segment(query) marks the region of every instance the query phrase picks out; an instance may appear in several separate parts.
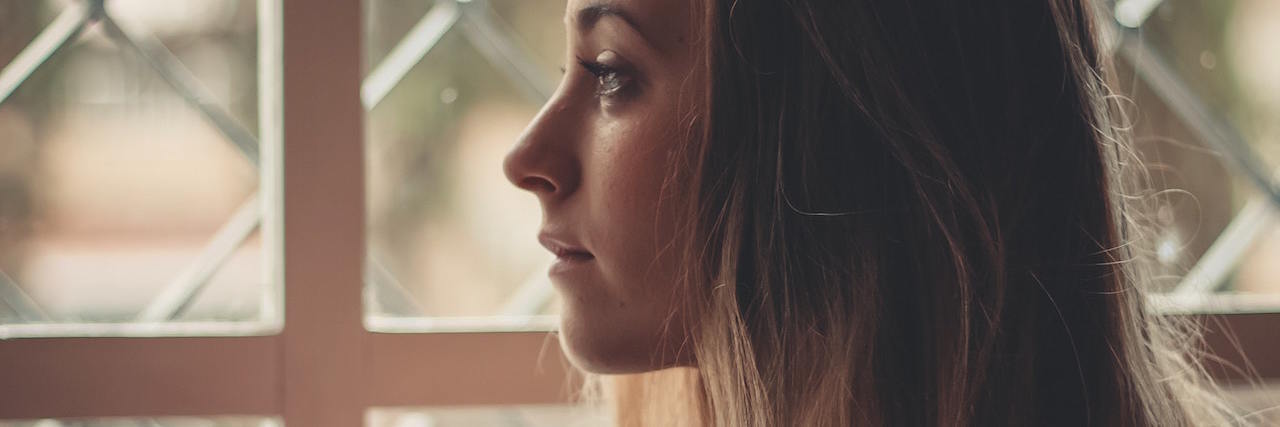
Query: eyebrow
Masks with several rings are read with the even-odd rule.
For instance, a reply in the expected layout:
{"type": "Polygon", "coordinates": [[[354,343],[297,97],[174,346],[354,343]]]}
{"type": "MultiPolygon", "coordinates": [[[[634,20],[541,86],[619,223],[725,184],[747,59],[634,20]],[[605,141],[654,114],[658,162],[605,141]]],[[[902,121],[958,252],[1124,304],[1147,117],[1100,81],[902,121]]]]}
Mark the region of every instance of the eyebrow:
{"type": "Polygon", "coordinates": [[[579,31],[584,32],[588,31],[594,27],[599,20],[605,17],[616,17],[622,20],[644,36],[644,33],[641,28],[628,12],[618,6],[604,2],[597,2],[581,8],[577,13],[577,24],[579,31]]]}

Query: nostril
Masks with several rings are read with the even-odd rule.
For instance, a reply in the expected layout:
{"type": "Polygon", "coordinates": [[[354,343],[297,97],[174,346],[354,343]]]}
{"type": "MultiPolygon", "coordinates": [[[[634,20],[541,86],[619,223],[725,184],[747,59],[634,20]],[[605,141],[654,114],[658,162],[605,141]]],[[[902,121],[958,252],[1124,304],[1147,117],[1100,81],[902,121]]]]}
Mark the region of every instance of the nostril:
{"type": "Polygon", "coordinates": [[[542,177],[532,176],[521,179],[518,186],[523,189],[537,193],[542,193],[553,194],[556,190],[556,186],[549,180],[542,177]]]}

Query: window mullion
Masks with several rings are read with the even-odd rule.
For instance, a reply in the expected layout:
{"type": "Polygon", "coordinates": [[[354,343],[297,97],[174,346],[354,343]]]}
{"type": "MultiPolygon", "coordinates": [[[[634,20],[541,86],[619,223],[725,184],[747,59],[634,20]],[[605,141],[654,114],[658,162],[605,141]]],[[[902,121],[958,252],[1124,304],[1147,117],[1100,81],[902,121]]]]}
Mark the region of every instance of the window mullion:
{"type": "Polygon", "coordinates": [[[282,9],[283,31],[283,69],[290,77],[283,82],[283,140],[285,325],[283,331],[283,415],[286,426],[361,426],[364,414],[365,332],[362,323],[362,262],[364,258],[363,111],[361,103],[360,1],[328,2],[284,0],[282,9]]]}

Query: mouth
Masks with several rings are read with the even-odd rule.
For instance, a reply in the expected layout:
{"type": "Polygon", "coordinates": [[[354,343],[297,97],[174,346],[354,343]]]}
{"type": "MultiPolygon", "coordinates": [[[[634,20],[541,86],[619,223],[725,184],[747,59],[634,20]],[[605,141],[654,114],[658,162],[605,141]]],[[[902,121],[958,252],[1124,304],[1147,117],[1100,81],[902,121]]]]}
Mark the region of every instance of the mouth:
{"type": "Polygon", "coordinates": [[[587,262],[595,259],[594,255],[583,247],[558,239],[547,234],[543,233],[538,236],[538,240],[545,248],[556,256],[558,262],[565,262],[574,263],[587,262]]]}

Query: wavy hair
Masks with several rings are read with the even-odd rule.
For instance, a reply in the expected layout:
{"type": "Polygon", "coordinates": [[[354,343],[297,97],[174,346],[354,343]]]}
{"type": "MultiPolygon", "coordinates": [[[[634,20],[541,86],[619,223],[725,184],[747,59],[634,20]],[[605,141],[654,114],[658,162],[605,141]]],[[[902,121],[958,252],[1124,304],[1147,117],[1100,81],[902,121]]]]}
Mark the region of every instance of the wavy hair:
{"type": "Polygon", "coordinates": [[[705,57],[696,75],[710,90],[690,122],[691,138],[675,160],[687,200],[684,282],[674,304],[699,318],[689,336],[697,367],[607,378],[621,424],[749,426],[806,425],[1113,425],[1142,426],[1225,425],[1235,421],[1197,359],[1172,343],[1196,341],[1195,329],[1149,311],[1143,292],[1150,275],[1145,269],[1143,173],[1109,99],[1107,60],[1097,46],[1091,6],[1082,0],[960,2],[945,0],[711,0],[703,3],[705,57]]]}

